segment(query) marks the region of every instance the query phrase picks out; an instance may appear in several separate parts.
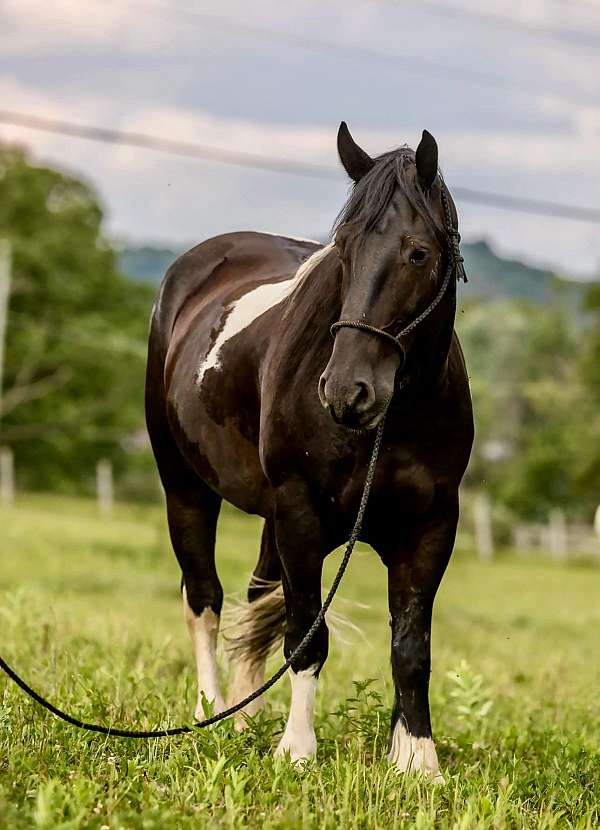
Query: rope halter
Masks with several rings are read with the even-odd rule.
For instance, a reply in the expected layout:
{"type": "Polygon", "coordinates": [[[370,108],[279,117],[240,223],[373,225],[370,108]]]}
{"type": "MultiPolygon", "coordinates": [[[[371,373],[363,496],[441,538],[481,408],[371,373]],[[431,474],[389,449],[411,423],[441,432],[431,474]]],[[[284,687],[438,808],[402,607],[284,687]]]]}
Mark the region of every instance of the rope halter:
{"type": "Polygon", "coordinates": [[[344,327],[358,329],[375,335],[392,343],[395,348],[404,356],[405,352],[400,339],[411,332],[432,313],[439,304],[445,294],[453,276],[456,283],[460,280],[467,281],[463,258],[460,249],[461,236],[454,224],[446,186],[442,181],[441,199],[443,208],[448,257],[448,263],[443,281],[438,293],[426,309],[402,329],[397,335],[393,335],[383,329],[359,320],[339,320],[332,325],[330,331],[334,338],[338,330],[344,327]]]}

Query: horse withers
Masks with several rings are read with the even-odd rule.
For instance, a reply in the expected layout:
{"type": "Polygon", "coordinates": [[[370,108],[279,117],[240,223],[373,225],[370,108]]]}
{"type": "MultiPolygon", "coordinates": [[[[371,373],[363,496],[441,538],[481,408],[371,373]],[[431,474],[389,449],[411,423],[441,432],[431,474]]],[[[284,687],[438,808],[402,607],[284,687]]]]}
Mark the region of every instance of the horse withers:
{"type": "MultiPolygon", "coordinates": [[[[358,147],[343,122],[338,133],[338,155],[355,185],[336,222],[330,244],[253,232],[230,233],[204,241],[178,259],[166,274],[152,315],[146,391],[147,424],[166,498],[170,538],[181,569],[184,613],[195,651],[198,679],[197,717],[202,717],[204,697],[219,711],[225,707],[218,679],[216,647],[223,596],[214,557],[216,526],[222,500],[264,518],[261,546],[239,632],[229,643],[235,669],[230,694],[231,704],[243,698],[263,681],[267,655],[283,634],[285,656],[292,653],[320,611],[323,559],[347,538],[356,515],[377,424],[385,417],[382,446],[361,536],[378,553],[388,572],[392,670],[395,693],[388,758],[400,771],[419,771],[441,781],[429,714],[430,634],[433,601],[453,548],[459,512],[458,488],[469,458],[473,435],[472,408],[464,360],[454,328],[457,279],[460,275],[456,209],[438,170],[436,141],[425,131],[416,153],[405,146],[374,158],[358,147]]],[[[328,631],[325,623],[289,671],[292,695],[288,722],[275,753],[299,761],[316,754],[313,713],[317,679],[328,654],[328,631]]],[[[260,700],[248,707],[251,716],[261,704],[260,700]]]]}

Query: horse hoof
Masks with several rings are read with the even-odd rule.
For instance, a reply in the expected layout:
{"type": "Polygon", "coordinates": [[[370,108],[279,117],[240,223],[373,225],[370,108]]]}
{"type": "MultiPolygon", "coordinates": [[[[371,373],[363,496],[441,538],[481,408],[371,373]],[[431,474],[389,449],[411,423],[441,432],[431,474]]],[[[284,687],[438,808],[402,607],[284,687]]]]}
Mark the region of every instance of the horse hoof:
{"type": "Polygon", "coordinates": [[[437,755],[433,739],[426,737],[416,737],[407,732],[403,725],[399,722],[394,727],[388,759],[396,768],[398,772],[422,774],[430,783],[442,785],[446,782],[439,770],[437,755]]]}
{"type": "Polygon", "coordinates": [[[445,786],[446,780],[440,771],[434,771],[425,769],[421,769],[413,765],[408,768],[405,768],[397,764],[394,764],[396,771],[399,775],[407,775],[418,776],[422,779],[424,783],[434,786],[445,786]]]}
{"type": "Polygon", "coordinates": [[[249,724],[246,715],[245,717],[243,713],[239,713],[234,716],[234,729],[237,733],[241,733],[248,729],[249,724]]]}
{"type": "Polygon", "coordinates": [[[274,753],[274,758],[289,758],[291,763],[300,765],[308,762],[315,757],[317,749],[316,739],[314,735],[301,742],[296,742],[287,738],[285,733],[274,753]]]}

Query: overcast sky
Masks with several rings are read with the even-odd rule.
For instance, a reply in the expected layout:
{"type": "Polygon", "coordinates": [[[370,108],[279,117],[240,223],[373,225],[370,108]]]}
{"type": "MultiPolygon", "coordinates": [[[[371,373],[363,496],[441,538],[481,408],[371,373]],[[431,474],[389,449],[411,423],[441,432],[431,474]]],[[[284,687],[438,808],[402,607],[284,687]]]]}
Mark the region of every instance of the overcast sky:
{"type": "MultiPolygon", "coordinates": [[[[335,136],[340,119],[346,119],[356,139],[373,155],[406,142],[415,147],[423,127],[438,139],[441,165],[449,184],[592,207],[600,207],[600,5],[588,0],[530,0],[523,2],[456,0],[404,0],[268,2],[165,0],[0,0],[0,108],[318,163],[336,165],[335,136]]],[[[110,234],[136,242],[191,243],[227,230],[254,228],[312,237],[326,234],[346,195],[346,179],[325,181],[251,170],[40,133],[0,124],[0,140],[15,140],[30,147],[33,156],[83,176],[95,186],[105,207],[110,234]]],[[[499,251],[588,277],[600,270],[600,227],[458,203],[464,238],[488,238],[499,251]]]]}

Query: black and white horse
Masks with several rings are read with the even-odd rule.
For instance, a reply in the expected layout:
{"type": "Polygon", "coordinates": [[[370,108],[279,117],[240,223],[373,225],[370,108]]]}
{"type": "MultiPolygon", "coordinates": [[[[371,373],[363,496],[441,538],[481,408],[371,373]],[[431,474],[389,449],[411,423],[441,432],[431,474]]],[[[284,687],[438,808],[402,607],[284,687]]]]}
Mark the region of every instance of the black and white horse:
{"type": "MultiPolygon", "coordinates": [[[[316,617],[321,603],[321,575],[324,558],[347,538],[357,511],[373,440],[373,429],[386,414],[382,447],[361,537],[374,548],[388,570],[392,668],[395,691],[389,758],[401,771],[420,770],[436,780],[441,778],[431,730],[428,696],[432,604],[453,548],[459,511],[458,488],[469,458],[473,435],[472,409],[464,361],[455,330],[456,274],[442,293],[444,274],[453,269],[452,236],[458,224],[454,204],[438,171],[437,144],[426,131],[416,152],[404,147],[373,159],[355,143],[343,122],[338,135],[339,157],[355,185],[337,221],[330,245],[255,232],[231,233],[205,241],[180,257],[167,273],[154,310],[149,345],[146,402],[148,428],[165,493],[172,544],[181,568],[185,616],[195,649],[199,696],[196,716],[202,717],[202,695],[223,709],[215,654],[223,596],[214,558],[216,526],[222,499],[264,519],[260,556],[251,581],[241,634],[233,643],[235,674],[230,695],[232,704],[257,687],[263,679],[267,654],[284,629],[284,651],[290,655],[316,617]],[[406,336],[392,339],[432,304],[431,313],[406,336]],[[329,330],[338,320],[364,322],[371,330],[349,325],[329,330]]],[[[328,654],[328,631],[325,624],[290,671],[292,698],[288,722],[276,752],[297,761],[316,754],[313,712],[317,679],[328,654]]]]}

